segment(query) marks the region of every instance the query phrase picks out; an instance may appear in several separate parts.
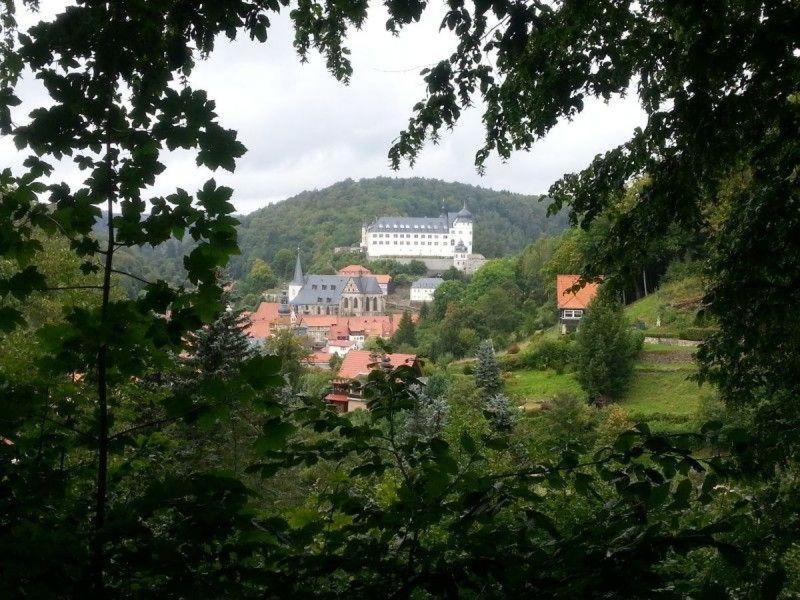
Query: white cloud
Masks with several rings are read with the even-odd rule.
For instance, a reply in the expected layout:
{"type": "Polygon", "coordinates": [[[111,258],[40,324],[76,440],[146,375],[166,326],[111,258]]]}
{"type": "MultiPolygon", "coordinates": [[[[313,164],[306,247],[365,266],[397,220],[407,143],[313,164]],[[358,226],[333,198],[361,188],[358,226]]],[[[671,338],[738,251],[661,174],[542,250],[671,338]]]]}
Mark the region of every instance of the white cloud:
{"type": "MultiPolygon", "coordinates": [[[[423,97],[424,85],[417,71],[451,53],[454,42],[449,34],[437,31],[444,5],[440,2],[430,7],[424,18],[396,37],[385,31],[386,11],[381,4],[373,4],[371,16],[362,30],[352,32],[350,43],[355,73],[349,86],[341,85],[326,71],[322,58],[313,55],[307,64],[300,63],[292,46],[293,31],[285,14],[274,18],[268,43],[264,45],[241,39],[231,42],[221,38],[211,58],[198,64],[190,84],[206,90],[216,103],[223,126],[236,128],[249,153],[239,161],[235,174],[213,173],[217,180],[235,188],[234,201],[239,211],[247,212],[306,189],[320,188],[342,179],[385,175],[433,177],[526,193],[542,193],[563,174],[584,167],[595,155],[628,139],[634,127],[645,121],[634,95],[607,103],[588,101],[584,112],[572,121],[561,123],[529,153],[518,153],[505,163],[493,157],[488,163],[485,176],[479,177],[474,168],[474,155],[484,136],[478,109],[467,111],[454,131],[445,134],[439,145],[427,145],[414,168],[392,172],[386,159],[390,144],[406,123],[414,103],[423,97]]],[[[168,169],[151,192],[164,195],[179,186],[193,191],[211,174],[195,166],[193,153],[179,152],[164,157],[168,169]]],[[[47,100],[40,85],[28,79],[20,86],[25,111],[47,100]]],[[[0,141],[0,164],[18,166],[23,158],[7,138],[0,141]]],[[[55,175],[75,185],[81,176],[68,164],[59,166],[55,175]]],[[[52,14],[63,1],[51,0],[42,3],[42,15],[52,14]]]]}

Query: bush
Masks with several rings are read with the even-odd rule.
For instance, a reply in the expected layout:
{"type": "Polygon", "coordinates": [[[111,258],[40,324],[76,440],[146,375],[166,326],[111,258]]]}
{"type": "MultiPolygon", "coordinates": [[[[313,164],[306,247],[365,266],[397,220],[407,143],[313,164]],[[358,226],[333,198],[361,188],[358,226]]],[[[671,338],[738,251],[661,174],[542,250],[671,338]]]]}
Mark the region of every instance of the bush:
{"type": "Polygon", "coordinates": [[[714,332],[714,328],[704,327],[686,327],[678,330],[678,338],[693,341],[704,341],[714,332]]]}
{"type": "Polygon", "coordinates": [[[577,347],[576,343],[565,338],[555,340],[547,339],[541,341],[527,351],[522,354],[519,362],[521,367],[535,370],[553,370],[558,373],[562,373],[571,369],[577,360],[577,347]]]}
{"type": "Polygon", "coordinates": [[[516,343],[512,343],[507,350],[508,355],[509,354],[515,354],[519,353],[520,349],[520,346],[516,343]]]}
{"type": "Polygon", "coordinates": [[[697,261],[690,261],[680,260],[670,263],[662,279],[662,283],[671,283],[681,281],[691,277],[697,277],[703,275],[703,264],[697,261]]]}

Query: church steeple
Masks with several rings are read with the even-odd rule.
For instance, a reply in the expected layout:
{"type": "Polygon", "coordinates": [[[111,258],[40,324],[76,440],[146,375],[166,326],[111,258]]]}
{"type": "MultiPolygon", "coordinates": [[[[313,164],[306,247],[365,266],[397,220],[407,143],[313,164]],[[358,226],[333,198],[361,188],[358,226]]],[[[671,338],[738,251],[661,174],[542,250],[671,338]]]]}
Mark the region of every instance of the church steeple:
{"type": "Polygon", "coordinates": [[[304,281],[300,258],[300,249],[298,246],[297,251],[296,261],[292,283],[296,284],[303,285],[304,281]]]}

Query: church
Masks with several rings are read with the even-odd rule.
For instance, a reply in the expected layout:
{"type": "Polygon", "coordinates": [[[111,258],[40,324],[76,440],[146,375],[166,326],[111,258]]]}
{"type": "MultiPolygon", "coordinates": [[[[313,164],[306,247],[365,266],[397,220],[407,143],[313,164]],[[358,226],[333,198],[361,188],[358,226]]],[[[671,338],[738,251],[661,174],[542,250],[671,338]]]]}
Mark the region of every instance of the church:
{"type": "Polygon", "coordinates": [[[305,315],[331,315],[354,316],[381,315],[385,312],[385,293],[376,277],[372,275],[325,275],[303,274],[298,251],[293,279],[288,287],[288,303],[293,313],[298,317],[305,315]]]}
{"type": "Polygon", "coordinates": [[[465,203],[460,211],[454,213],[443,210],[439,217],[379,217],[373,223],[362,225],[361,247],[368,259],[389,258],[446,259],[459,270],[466,270],[468,258],[472,256],[473,236],[473,218],[465,203]]]}

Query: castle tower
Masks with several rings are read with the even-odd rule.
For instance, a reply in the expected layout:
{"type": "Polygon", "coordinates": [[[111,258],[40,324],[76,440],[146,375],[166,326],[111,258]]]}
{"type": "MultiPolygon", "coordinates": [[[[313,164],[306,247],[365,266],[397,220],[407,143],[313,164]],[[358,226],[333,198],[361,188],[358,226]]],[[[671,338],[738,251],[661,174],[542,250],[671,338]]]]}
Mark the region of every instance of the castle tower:
{"type": "Polygon", "coordinates": [[[467,255],[472,253],[473,233],[473,219],[472,215],[466,206],[465,201],[462,208],[456,215],[453,222],[453,235],[457,243],[463,244],[467,255]]]}
{"type": "Polygon", "coordinates": [[[294,272],[294,276],[291,282],[288,286],[288,301],[292,301],[298,294],[305,283],[300,260],[300,249],[298,246],[297,251],[296,262],[294,272]]]}

